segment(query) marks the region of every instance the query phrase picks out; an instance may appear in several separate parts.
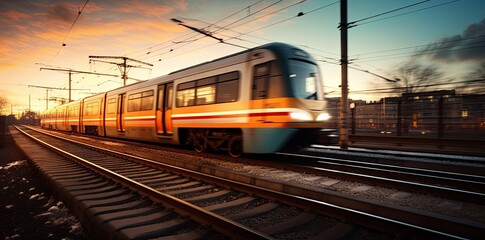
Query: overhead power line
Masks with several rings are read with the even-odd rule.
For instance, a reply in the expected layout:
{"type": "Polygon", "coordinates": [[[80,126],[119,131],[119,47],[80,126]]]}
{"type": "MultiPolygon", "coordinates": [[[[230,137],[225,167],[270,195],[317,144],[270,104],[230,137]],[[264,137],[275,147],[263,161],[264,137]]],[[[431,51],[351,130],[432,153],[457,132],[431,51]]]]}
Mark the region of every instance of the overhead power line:
{"type": "Polygon", "coordinates": [[[371,23],[388,19],[401,16],[426,10],[433,8],[439,7],[456,2],[461,1],[459,0],[454,0],[443,3],[437,4],[427,7],[411,11],[395,15],[387,17],[381,18],[374,20],[361,23],[358,25],[362,25],[371,23]]]}
{"type": "Polygon", "coordinates": [[[179,25],[183,26],[189,29],[204,35],[206,36],[217,40],[221,43],[225,44],[242,48],[246,49],[250,49],[248,48],[243,46],[230,43],[226,42],[221,38],[216,37],[210,32],[190,26],[187,25],[183,23],[183,21],[173,18],[171,20],[179,25]]]}
{"type": "Polygon", "coordinates": [[[388,11],[378,14],[364,18],[354,21],[350,22],[349,25],[351,25],[351,26],[359,22],[361,22],[370,19],[385,15],[390,13],[398,11],[411,7],[421,4],[426,3],[424,2],[428,2],[431,0],[425,0],[420,2],[412,4],[402,7],[388,11]]]}
{"type": "Polygon", "coordinates": [[[58,55],[63,47],[67,45],[66,42],[66,40],[72,30],[78,19],[81,14],[86,6],[88,4],[89,0],[86,0],[86,1],[83,7],[78,11],[78,15],[76,17],[74,21],[70,27],[67,33],[62,41],[62,44],[59,49],[57,53],[56,52],[56,56],[58,55]]]}

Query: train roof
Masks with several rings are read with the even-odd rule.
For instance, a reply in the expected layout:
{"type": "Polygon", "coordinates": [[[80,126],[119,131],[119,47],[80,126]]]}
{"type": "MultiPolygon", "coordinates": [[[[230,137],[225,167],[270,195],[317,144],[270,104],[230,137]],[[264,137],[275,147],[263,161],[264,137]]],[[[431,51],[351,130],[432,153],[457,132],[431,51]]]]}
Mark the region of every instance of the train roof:
{"type": "Polygon", "coordinates": [[[229,55],[209,61],[185,68],[170,73],[167,75],[172,75],[181,72],[207,65],[208,64],[231,58],[235,56],[247,54],[248,53],[260,49],[266,49],[271,51],[276,54],[279,58],[283,58],[287,59],[292,57],[296,55],[296,56],[303,57],[313,62],[315,60],[309,54],[302,50],[294,46],[285,43],[275,42],[274,43],[270,43],[246,50],[229,55]]]}

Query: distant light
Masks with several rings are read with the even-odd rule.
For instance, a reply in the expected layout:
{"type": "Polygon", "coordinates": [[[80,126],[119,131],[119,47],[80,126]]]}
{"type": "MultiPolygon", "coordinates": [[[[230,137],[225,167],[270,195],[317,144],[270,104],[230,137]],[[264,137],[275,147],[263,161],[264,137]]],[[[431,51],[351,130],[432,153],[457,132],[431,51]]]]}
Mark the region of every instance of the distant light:
{"type": "Polygon", "coordinates": [[[289,77],[291,78],[296,77],[296,74],[290,74],[289,77]]]}

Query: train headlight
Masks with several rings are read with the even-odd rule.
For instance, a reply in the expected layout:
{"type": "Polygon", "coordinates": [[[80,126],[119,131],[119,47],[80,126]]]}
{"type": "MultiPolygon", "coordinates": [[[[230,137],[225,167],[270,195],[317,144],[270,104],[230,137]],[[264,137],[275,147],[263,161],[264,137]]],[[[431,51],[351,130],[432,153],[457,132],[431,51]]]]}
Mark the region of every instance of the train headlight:
{"type": "Polygon", "coordinates": [[[290,117],[295,120],[308,121],[314,120],[311,114],[307,112],[302,111],[300,112],[292,112],[290,113],[290,117]]]}
{"type": "Polygon", "coordinates": [[[326,121],[330,119],[332,117],[327,113],[322,113],[318,115],[316,120],[319,121],[326,121]]]}

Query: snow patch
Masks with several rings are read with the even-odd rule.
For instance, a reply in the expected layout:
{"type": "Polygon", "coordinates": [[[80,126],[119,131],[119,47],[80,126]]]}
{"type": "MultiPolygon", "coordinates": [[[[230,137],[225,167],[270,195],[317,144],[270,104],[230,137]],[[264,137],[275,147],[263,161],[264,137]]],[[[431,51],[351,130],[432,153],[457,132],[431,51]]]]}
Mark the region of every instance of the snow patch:
{"type": "Polygon", "coordinates": [[[7,240],[14,239],[20,239],[21,235],[19,234],[15,234],[15,235],[8,237],[4,238],[7,240]]]}
{"type": "Polygon", "coordinates": [[[50,216],[53,215],[53,214],[49,212],[44,212],[46,213],[42,213],[35,216],[36,217],[50,216]]]}
{"type": "Polygon", "coordinates": [[[9,163],[4,167],[0,168],[0,169],[4,169],[7,170],[12,167],[22,165],[27,162],[25,161],[27,160],[20,160],[18,161],[17,161],[9,163]]]}
{"type": "Polygon", "coordinates": [[[39,197],[41,195],[39,194],[36,194],[32,195],[29,199],[29,200],[33,200],[39,197]]]}
{"type": "Polygon", "coordinates": [[[71,233],[82,230],[81,224],[78,222],[73,225],[71,225],[70,233],[71,233]]]}
{"type": "Polygon", "coordinates": [[[59,211],[60,210],[59,207],[55,206],[53,206],[49,208],[48,211],[48,212],[55,211],[59,211]]]}

